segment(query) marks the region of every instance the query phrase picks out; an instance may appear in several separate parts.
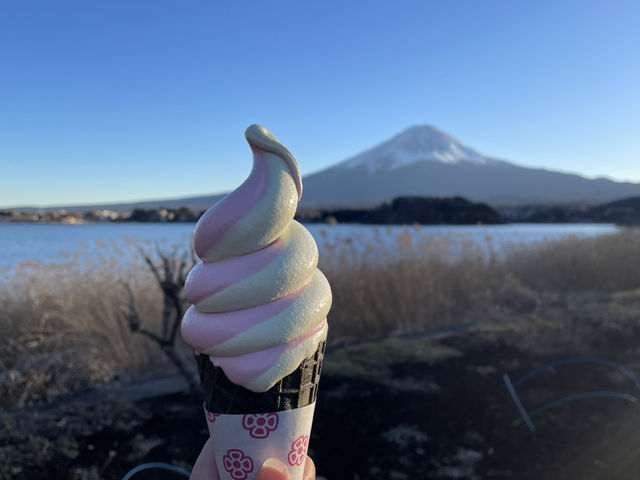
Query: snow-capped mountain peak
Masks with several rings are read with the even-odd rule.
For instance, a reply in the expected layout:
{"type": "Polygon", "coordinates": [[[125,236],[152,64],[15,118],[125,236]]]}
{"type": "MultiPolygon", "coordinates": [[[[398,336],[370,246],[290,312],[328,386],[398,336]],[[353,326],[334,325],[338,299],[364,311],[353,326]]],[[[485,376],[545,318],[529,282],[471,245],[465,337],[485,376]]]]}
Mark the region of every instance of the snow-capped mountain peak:
{"type": "Polygon", "coordinates": [[[578,175],[522,166],[482,154],[449,135],[431,126],[422,125],[410,128],[366,151],[326,169],[306,176],[304,180],[305,192],[302,200],[305,207],[329,206],[333,208],[376,205],[400,196],[448,197],[459,196],[496,205],[579,204],[594,204],[640,195],[640,183],[619,183],[604,179],[588,179],[578,175]]]}
{"type": "Polygon", "coordinates": [[[496,160],[480,153],[451,136],[430,125],[419,125],[407,129],[378,145],[340,163],[339,167],[347,169],[357,168],[363,166],[370,172],[381,170],[391,170],[423,162],[436,162],[454,164],[463,162],[472,164],[483,165],[495,163],[496,160]]]}

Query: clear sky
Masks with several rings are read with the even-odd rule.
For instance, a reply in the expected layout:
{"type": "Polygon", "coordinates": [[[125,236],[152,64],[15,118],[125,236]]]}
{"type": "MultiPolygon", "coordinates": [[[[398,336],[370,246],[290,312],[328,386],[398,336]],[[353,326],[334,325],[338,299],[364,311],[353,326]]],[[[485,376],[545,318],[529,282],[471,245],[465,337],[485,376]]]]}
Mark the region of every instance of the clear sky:
{"type": "Polygon", "coordinates": [[[640,1],[515,1],[511,0],[371,1],[163,1],[159,0],[47,1],[0,2],[0,206],[83,204],[187,196],[222,192],[236,187],[250,171],[251,155],[242,133],[250,123],[260,123],[271,129],[299,160],[303,174],[318,171],[380,142],[414,124],[431,123],[482,152],[518,163],[640,182],[640,1]]]}

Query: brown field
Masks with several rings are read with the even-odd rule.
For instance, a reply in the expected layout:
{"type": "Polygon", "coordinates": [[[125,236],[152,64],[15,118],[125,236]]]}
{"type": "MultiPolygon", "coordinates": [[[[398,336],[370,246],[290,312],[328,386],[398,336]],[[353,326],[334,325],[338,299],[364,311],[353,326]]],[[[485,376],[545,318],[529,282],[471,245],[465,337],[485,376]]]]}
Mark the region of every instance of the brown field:
{"type": "MultiPolygon", "coordinates": [[[[468,323],[536,312],[547,302],[555,302],[579,292],[618,292],[640,288],[640,231],[631,229],[618,234],[589,239],[571,238],[526,248],[511,248],[505,253],[488,255],[470,242],[463,244],[462,256],[451,253],[459,247],[443,239],[430,239],[419,234],[417,229],[408,228],[395,239],[396,247],[391,254],[375,244],[365,246],[357,256],[348,241],[330,247],[320,264],[334,291],[334,305],[330,314],[331,342],[336,344],[422,331],[443,326],[468,323]]],[[[0,407],[15,407],[89,390],[101,384],[165,372],[170,365],[155,343],[142,336],[131,333],[126,322],[128,299],[124,281],[132,286],[142,324],[151,330],[160,328],[162,294],[144,262],[125,267],[112,260],[88,262],[79,254],[66,264],[48,265],[24,263],[0,277],[1,326],[3,334],[0,338],[0,407]]],[[[191,363],[189,348],[179,347],[186,360],[191,363]]],[[[379,235],[388,235],[382,228],[379,235]]]]}

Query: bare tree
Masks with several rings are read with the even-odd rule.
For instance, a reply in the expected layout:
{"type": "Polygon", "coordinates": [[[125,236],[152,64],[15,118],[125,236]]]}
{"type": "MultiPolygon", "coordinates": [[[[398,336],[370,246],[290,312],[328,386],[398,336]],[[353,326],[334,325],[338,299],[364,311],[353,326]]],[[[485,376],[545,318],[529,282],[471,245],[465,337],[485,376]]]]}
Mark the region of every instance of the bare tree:
{"type": "Polygon", "coordinates": [[[196,261],[193,250],[188,253],[180,253],[177,247],[168,250],[156,245],[155,251],[158,261],[154,261],[150,252],[140,248],[139,251],[154,277],[163,293],[163,306],[161,322],[161,332],[154,332],[141,325],[140,316],[135,303],[135,296],[131,284],[124,281],[129,297],[128,310],[126,316],[130,330],[146,336],[156,342],[167,357],[176,367],[188,383],[190,393],[196,391],[198,386],[191,370],[186,364],[176,348],[176,340],[179,328],[184,312],[185,303],[183,293],[184,285],[187,274],[196,261]]]}

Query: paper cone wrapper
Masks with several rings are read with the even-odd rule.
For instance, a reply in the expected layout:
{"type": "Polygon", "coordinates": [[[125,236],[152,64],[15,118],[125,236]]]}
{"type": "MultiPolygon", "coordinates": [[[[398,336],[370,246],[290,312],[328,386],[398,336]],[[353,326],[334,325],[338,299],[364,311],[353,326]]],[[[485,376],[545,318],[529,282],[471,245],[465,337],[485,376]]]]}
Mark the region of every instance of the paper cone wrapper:
{"type": "Polygon", "coordinates": [[[288,467],[292,480],[303,480],[304,468],[326,344],[322,341],[314,354],[302,361],[296,370],[279,381],[268,391],[260,393],[253,392],[231,382],[220,368],[213,366],[208,356],[196,354],[205,400],[204,407],[208,428],[212,440],[215,458],[221,480],[253,480],[266,459],[273,457],[279,459],[288,467]]]}
{"type": "Polygon", "coordinates": [[[271,457],[281,460],[289,470],[292,480],[303,480],[304,469],[315,407],[315,402],[304,407],[270,413],[250,414],[222,414],[205,411],[209,433],[212,439],[216,462],[221,480],[254,480],[263,463],[271,457]]]}

